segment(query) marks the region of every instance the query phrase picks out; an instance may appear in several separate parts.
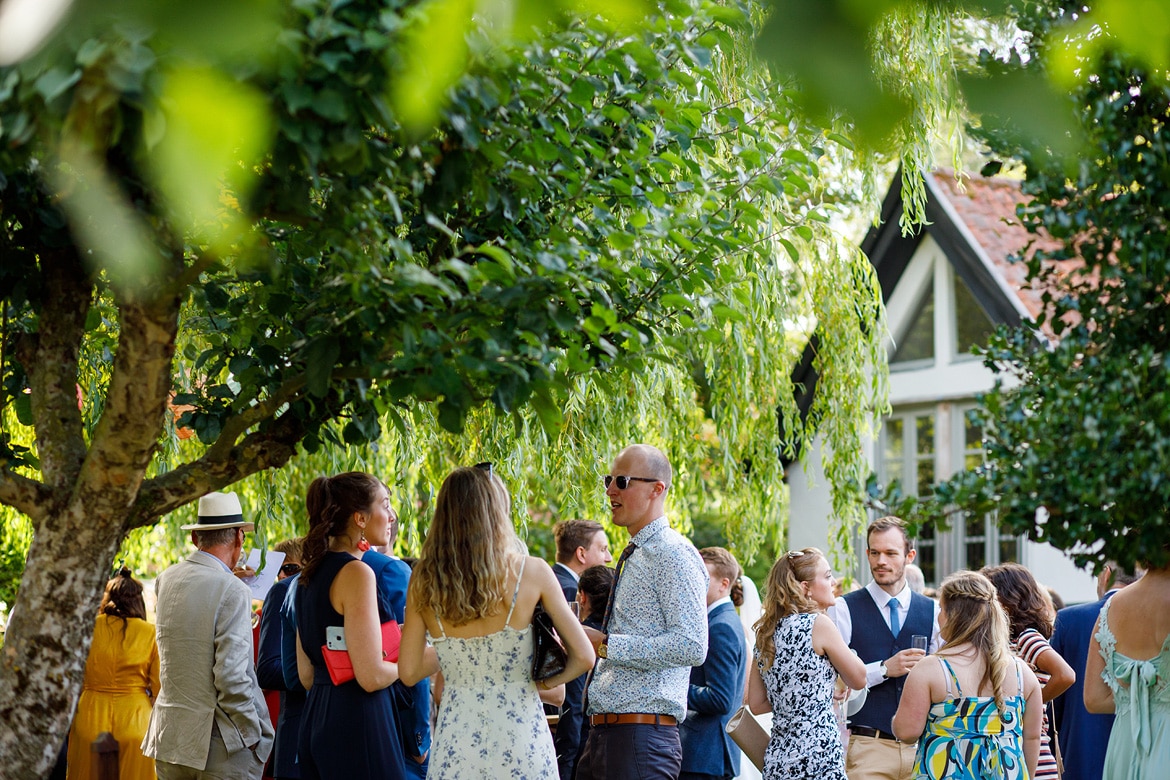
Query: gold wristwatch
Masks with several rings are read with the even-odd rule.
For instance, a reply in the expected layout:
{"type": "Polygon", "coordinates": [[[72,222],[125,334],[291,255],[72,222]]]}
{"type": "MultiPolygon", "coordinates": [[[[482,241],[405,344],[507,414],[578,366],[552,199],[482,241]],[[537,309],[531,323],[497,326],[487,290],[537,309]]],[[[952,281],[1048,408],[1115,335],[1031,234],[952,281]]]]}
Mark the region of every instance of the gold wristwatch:
{"type": "Polygon", "coordinates": [[[607,637],[605,642],[604,640],[598,647],[597,650],[597,654],[600,658],[604,659],[608,659],[608,650],[607,637]]]}

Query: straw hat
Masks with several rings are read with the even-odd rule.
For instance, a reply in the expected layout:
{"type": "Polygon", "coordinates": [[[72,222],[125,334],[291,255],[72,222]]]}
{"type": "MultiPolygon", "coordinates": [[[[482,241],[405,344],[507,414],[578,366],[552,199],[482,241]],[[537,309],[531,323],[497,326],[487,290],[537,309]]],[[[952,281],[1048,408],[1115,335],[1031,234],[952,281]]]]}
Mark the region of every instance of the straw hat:
{"type": "Polygon", "coordinates": [[[198,523],[180,526],[182,530],[211,530],[231,528],[242,528],[246,531],[253,531],[254,523],[245,521],[242,514],[242,509],[237,494],[231,493],[212,492],[204,496],[199,500],[198,511],[198,523]]]}

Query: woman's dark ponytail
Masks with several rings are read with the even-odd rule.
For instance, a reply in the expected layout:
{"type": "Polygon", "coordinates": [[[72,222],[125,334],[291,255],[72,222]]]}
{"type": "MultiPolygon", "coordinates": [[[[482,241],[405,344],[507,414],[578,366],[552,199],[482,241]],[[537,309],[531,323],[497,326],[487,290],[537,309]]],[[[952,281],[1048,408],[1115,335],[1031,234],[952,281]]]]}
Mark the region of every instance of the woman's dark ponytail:
{"type": "Polygon", "coordinates": [[[382,484],[375,476],[362,472],[348,472],[332,477],[317,477],[310,485],[306,494],[306,509],[308,514],[309,528],[303,543],[300,584],[307,584],[320,566],[328,549],[330,537],[343,535],[347,530],[350,519],[355,512],[367,511],[372,505],[382,484]]]}

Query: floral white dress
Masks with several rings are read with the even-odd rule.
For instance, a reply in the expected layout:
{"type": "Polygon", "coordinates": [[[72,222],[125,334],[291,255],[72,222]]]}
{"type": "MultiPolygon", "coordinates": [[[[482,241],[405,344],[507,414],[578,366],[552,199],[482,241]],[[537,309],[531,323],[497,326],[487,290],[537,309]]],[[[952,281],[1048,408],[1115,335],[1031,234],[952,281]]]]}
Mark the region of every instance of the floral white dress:
{"type": "Polygon", "coordinates": [[[513,778],[520,780],[558,779],[558,768],[552,738],[531,672],[533,652],[533,629],[530,625],[519,631],[507,625],[514,609],[519,586],[519,576],[504,628],[491,634],[469,638],[447,637],[439,620],[440,636],[432,638],[444,678],[444,688],[429,760],[428,779],[513,778]]]}
{"type": "Polygon", "coordinates": [[[844,755],[837,723],[832,710],[832,694],[837,673],[827,656],[817,655],[812,646],[812,631],[816,613],[797,613],[781,620],[774,633],[775,659],[770,669],[760,669],[773,715],[773,725],[765,756],[763,772],[764,780],[847,780],[844,768],[844,755]]]}

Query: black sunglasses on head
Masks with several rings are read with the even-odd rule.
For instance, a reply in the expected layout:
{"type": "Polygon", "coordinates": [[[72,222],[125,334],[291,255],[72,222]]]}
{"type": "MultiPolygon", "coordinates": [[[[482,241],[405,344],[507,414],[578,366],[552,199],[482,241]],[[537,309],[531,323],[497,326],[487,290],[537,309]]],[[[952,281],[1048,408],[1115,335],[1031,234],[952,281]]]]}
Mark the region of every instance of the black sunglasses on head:
{"type": "Polygon", "coordinates": [[[493,473],[493,466],[492,462],[486,461],[474,464],[474,468],[486,471],[490,477],[493,473]]]}
{"type": "Polygon", "coordinates": [[[301,564],[295,563],[286,563],[281,566],[279,571],[287,576],[291,576],[300,572],[302,567],[301,564]]]}
{"type": "Polygon", "coordinates": [[[616,483],[617,489],[622,490],[627,489],[631,481],[637,481],[651,483],[656,483],[662,481],[657,479],[622,475],[605,475],[603,478],[605,488],[608,489],[612,483],[616,483]]]}

